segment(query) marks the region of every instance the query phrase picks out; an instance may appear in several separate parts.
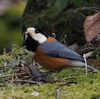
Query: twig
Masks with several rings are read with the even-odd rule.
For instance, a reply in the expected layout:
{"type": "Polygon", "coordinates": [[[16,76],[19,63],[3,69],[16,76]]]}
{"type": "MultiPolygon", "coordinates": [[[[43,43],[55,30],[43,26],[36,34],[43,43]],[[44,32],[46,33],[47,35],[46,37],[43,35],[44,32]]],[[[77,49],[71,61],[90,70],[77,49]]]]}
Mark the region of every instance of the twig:
{"type": "Polygon", "coordinates": [[[7,90],[6,90],[2,92],[1,91],[0,95],[4,94],[7,90]]]}
{"type": "Polygon", "coordinates": [[[26,83],[37,84],[42,83],[40,82],[35,81],[23,80],[15,80],[15,82],[22,82],[26,83]]]}
{"type": "Polygon", "coordinates": [[[10,68],[12,66],[0,66],[0,70],[2,68],[10,68]]]}
{"type": "Polygon", "coordinates": [[[95,7],[80,7],[82,8],[78,8],[74,10],[74,11],[78,12],[76,11],[85,10],[91,10],[99,13],[99,11],[100,13],[99,8],[95,7]]]}
{"type": "Polygon", "coordinates": [[[64,35],[64,38],[60,41],[61,43],[66,39],[67,35],[64,35]]]}
{"type": "Polygon", "coordinates": [[[59,99],[60,95],[60,92],[61,88],[58,88],[56,91],[56,99],[59,99]]]}
{"type": "Polygon", "coordinates": [[[79,53],[82,53],[90,51],[93,51],[97,49],[97,47],[84,47],[86,48],[82,48],[76,51],[79,53]]]}
{"type": "Polygon", "coordinates": [[[13,76],[15,76],[27,74],[27,72],[25,72],[23,73],[13,74],[1,75],[0,78],[8,77],[13,76]]]}
{"type": "Polygon", "coordinates": [[[86,75],[87,73],[87,62],[85,54],[84,54],[83,58],[84,56],[85,65],[86,75]]]}

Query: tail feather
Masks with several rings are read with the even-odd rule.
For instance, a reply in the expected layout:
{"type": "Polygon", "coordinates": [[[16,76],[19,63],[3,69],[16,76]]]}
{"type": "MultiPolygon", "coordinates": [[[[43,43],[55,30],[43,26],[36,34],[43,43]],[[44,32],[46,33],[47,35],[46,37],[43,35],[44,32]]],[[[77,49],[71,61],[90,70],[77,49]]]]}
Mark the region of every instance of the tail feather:
{"type": "MultiPolygon", "coordinates": [[[[85,67],[85,63],[80,61],[74,60],[71,61],[74,66],[85,67]]],[[[87,68],[94,70],[98,72],[100,72],[100,70],[92,66],[88,65],[87,64],[87,68]]]]}
{"type": "Polygon", "coordinates": [[[92,66],[88,65],[87,64],[87,68],[94,70],[98,72],[100,72],[100,70],[92,66]]]}

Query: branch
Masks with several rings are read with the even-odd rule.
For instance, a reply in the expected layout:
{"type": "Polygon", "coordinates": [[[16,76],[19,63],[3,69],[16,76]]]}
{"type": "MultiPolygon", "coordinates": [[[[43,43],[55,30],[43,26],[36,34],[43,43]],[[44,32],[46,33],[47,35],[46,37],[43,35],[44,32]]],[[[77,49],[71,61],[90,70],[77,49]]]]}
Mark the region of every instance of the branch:
{"type": "Polygon", "coordinates": [[[35,81],[23,80],[16,80],[13,82],[21,82],[26,83],[37,84],[42,83],[40,82],[35,81]]]}
{"type": "Polygon", "coordinates": [[[17,76],[27,74],[27,72],[25,72],[23,73],[13,74],[1,75],[0,78],[8,77],[13,76],[17,76]]]}

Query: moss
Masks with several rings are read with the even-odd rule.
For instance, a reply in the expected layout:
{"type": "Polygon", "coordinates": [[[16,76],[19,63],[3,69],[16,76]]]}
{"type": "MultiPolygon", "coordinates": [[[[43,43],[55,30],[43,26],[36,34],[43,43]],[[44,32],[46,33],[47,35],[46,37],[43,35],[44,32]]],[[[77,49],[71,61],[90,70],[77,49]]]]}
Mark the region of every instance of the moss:
{"type": "MultiPolygon", "coordinates": [[[[99,99],[100,97],[100,73],[96,73],[88,72],[86,75],[84,68],[79,68],[75,69],[75,68],[73,69],[65,69],[60,72],[56,73],[50,74],[48,78],[48,83],[45,83],[29,85],[26,84],[22,85],[19,83],[5,83],[7,82],[3,79],[4,78],[0,79],[0,83],[4,83],[6,84],[2,87],[0,87],[0,99],[55,99],[56,97],[57,89],[60,88],[61,90],[59,91],[60,99],[99,99]],[[39,94],[36,96],[31,94],[36,92],[39,94]]],[[[10,69],[4,72],[0,72],[0,76],[1,75],[3,74],[14,73],[14,69],[13,66],[15,66],[16,62],[17,62],[21,61],[26,63],[30,63],[30,59],[28,55],[25,53],[24,48],[19,48],[18,46],[14,46],[12,50],[9,54],[0,55],[0,65],[4,65],[6,62],[6,61],[10,62],[10,65],[12,65],[10,69]]]]}

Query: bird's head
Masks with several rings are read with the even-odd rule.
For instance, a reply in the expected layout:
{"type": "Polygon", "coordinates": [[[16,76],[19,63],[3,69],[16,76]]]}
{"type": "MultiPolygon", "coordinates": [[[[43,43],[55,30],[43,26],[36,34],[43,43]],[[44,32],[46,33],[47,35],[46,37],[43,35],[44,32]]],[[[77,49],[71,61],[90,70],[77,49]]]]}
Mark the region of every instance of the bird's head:
{"type": "Polygon", "coordinates": [[[24,42],[25,47],[26,45],[26,49],[31,50],[29,51],[34,51],[35,52],[38,46],[43,43],[47,40],[48,36],[39,29],[35,29],[34,27],[30,27],[28,28],[27,29],[25,33],[24,34],[24,38],[23,36],[24,42]]]}
{"type": "Polygon", "coordinates": [[[40,44],[41,44],[47,40],[48,36],[39,29],[37,29],[33,27],[29,27],[26,32],[26,38],[29,37],[30,37],[36,41],[40,44]]]}

